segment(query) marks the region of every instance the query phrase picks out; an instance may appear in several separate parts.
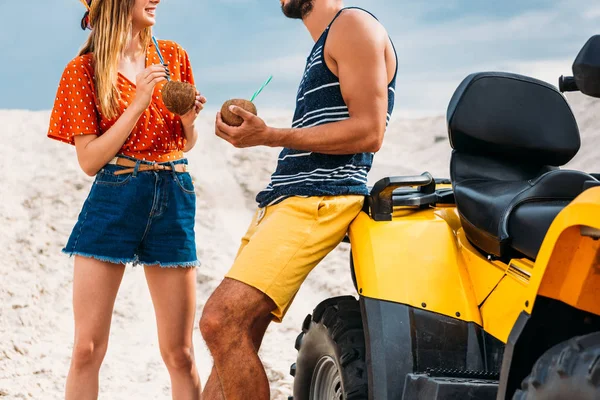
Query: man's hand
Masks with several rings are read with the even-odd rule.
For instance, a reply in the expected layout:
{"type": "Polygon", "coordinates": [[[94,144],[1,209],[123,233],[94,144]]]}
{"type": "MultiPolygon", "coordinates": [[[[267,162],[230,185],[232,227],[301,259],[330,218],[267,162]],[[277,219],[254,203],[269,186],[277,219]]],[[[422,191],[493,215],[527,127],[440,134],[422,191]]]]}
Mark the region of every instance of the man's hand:
{"type": "Polygon", "coordinates": [[[230,111],[244,120],[241,126],[237,127],[230,126],[224,123],[220,112],[218,112],[216,118],[215,131],[216,135],[232,144],[235,148],[244,148],[264,145],[269,147],[273,140],[270,134],[270,129],[262,119],[247,111],[237,106],[231,106],[230,111]]]}
{"type": "MultiPolygon", "coordinates": [[[[388,85],[396,69],[395,60],[392,66],[386,62],[386,53],[389,42],[389,38],[383,26],[372,17],[361,11],[348,10],[341,15],[331,29],[326,47],[323,51],[333,73],[339,78],[341,94],[348,109],[349,119],[310,127],[284,129],[268,127],[261,119],[246,111],[237,107],[231,109],[233,113],[243,118],[245,122],[239,127],[232,127],[225,124],[218,113],[216,124],[216,134],[236,147],[247,147],[264,145],[272,147],[283,147],[301,151],[309,151],[325,154],[344,155],[368,152],[374,153],[380,150],[386,129],[386,123],[388,108],[388,85]]],[[[393,51],[390,45],[389,51],[393,51]]]]}

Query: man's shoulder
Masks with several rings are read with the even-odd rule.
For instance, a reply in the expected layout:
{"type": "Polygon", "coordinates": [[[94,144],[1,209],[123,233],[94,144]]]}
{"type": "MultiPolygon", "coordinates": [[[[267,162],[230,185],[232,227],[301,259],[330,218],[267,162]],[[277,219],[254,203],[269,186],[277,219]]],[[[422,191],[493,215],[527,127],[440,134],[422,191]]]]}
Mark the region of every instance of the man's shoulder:
{"type": "Polygon", "coordinates": [[[343,48],[347,48],[348,41],[353,42],[376,42],[383,43],[387,40],[388,36],[386,29],[372,14],[360,9],[348,9],[343,11],[331,26],[328,40],[343,48]]]}
{"type": "Polygon", "coordinates": [[[350,8],[343,11],[336,20],[331,29],[339,31],[345,31],[344,34],[350,32],[359,32],[362,34],[377,36],[383,34],[387,34],[385,28],[376,17],[365,10],[354,8],[350,8]]]}

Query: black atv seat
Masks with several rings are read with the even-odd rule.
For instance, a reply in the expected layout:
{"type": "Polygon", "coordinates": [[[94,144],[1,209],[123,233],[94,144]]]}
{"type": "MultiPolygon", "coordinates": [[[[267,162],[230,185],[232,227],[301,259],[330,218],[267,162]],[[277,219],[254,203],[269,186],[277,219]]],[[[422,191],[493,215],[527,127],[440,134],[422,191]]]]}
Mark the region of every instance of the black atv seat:
{"type": "Polygon", "coordinates": [[[447,117],[448,129],[452,147],[451,176],[458,210],[466,236],[476,247],[493,256],[504,257],[514,250],[535,260],[547,230],[556,216],[566,205],[583,191],[584,182],[596,179],[584,172],[557,169],[574,157],[580,146],[580,136],[574,116],[565,99],[556,88],[544,82],[520,75],[505,73],[477,73],[467,77],[456,90],[449,105],[447,117]]]}
{"type": "Polygon", "coordinates": [[[526,203],[516,207],[509,220],[508,227],[509,236],[512,237],[511,247],[529,257],[535,259],[543,241],[547,231],[554,219],[562,209],[568,205],[569,201],[558,201],[552,201],[532,203],[526,203]]]}

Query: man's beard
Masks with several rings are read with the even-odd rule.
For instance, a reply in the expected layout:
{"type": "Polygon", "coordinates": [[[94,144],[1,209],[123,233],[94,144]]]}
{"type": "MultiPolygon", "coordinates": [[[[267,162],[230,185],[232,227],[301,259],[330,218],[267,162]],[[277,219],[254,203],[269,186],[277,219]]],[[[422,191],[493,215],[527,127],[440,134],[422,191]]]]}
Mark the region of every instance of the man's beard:
{"type": "Polygon", "coordinates": [[[282,10],[285,16],[289,18],[296,19],[303,19],[312,11],[313,7],[313,0],[291,0],[289,3],[282,5],[282,10]]]}

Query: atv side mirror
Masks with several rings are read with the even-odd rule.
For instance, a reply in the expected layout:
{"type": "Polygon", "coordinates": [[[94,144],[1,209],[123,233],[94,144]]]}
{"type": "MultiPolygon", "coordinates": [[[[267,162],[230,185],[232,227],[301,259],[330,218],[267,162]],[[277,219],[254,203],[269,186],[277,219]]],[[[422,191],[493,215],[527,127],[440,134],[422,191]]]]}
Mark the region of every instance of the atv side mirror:
{"type": "Polygon", "coordinates": [[[589,96],[596,97],[600,97],[600,35],[594,35],[588,40],[579,53],[574,62],[573,67],[574,80],[577,87],[581,92],[589,96]]]}

